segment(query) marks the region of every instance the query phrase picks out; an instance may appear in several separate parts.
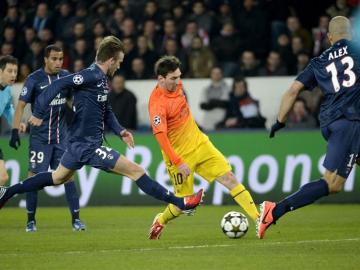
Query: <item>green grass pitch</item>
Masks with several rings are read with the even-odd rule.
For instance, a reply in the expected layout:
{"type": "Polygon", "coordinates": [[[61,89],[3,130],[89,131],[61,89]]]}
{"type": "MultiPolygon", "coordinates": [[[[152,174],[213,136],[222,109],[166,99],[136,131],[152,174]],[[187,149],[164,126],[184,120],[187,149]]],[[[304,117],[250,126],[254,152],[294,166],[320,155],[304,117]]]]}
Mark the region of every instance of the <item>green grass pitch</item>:
{"type": "Polygon", "coordinates": [[[37,217],[38,225],[38,233],[25,233],[24,229],[26,214],[24,209],[12,208],[5,208],[0,211],[0,270],[20,269],[33,270],[50,269],[54,270],[63,269],[94,269],[98,270],[111,269],[145,269],[149,270],[176,269],[186,270],[213,269],[225,270],[240,269],[360,269],[360,205],[314,205],[289,214],[269,230],[264,240],[260,240],[255,237],[254,224],[250,222],[250,229],[243,239],[229,239],[224,236],[219,225],[222,215],[231,210],[240,210],[235,206],[216,207],[212,206],[201,206],[194,217],[182,217],[167,226],[159,242],[147,240],[148,229],[155,214],[161,211],[162,207],[109,207],[95,208],[91,207],[83,209],[81,215],[88,228],[86,232],[72,232],[68,211],[64,208],[39,208],[37,217]]]}

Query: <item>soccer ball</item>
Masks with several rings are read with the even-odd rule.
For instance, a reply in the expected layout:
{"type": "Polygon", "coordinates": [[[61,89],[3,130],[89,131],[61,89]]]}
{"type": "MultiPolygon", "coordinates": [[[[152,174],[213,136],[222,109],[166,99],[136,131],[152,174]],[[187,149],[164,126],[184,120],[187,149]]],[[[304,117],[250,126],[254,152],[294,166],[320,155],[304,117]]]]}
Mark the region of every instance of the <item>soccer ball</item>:
{"type": "Polygon", "coordinates": [[[247,217],[243,214],[239,212],[233,211],[232,211],[225,214],[221,221],[221,227],[224,234],[230,238],[240,238],[244,236],[248,230],[249,225],[247,217]]]}

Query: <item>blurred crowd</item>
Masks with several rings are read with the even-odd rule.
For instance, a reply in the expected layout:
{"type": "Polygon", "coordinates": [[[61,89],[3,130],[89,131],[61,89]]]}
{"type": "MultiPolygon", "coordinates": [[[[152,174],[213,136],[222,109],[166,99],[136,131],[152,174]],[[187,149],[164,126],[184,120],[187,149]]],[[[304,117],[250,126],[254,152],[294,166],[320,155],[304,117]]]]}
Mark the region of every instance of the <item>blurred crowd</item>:
{"type": "MultiPolygon", "coordinates": [[[[183,78],[211,78],[211,83],[205,90],[200,108],[207,111],[207,116],[213,113],[214,117],[207,117],[208,123],[204,123],[204,129],[227,128],[263,128],[265,121],[259,110],[259,103],[249,95],[245,78],[255,76],[285,76],[298,74],[308,63],[311,57],[318,55],[329,46],[326,34],[330,18],[339,15],[351,17],[357,7],[359,0],[300,1],[292,0],[163,0],[50,0],[46,1],[24,0],[9,0],[0,2],[0,55],[12,54],[19,59],[19,81],[23,82],[30,73],[43,65],[43,49],[48,45],[54,43],[64,49],[64,68],[76,72],[88,66],[93,61],[97,47],[104,36],[111,34],[120,38],[124,43],[126,56],[118,75],[113,81],[114,91],[111,98],[114,110],[125,127],[136,129],[136,98],[129,90],[125,89],[125,79],[134,80],[153,78],[153,66],[158,57],[164,55],[174,55],[181,59],[183,78]],[[235,78],[231,88],[223,82],[223,77],[235,78]],[[128,113],[130,104],[135,108],[133,113],[128,113]]],[[[318,124],[312,114],[317,112],[317,104],[310,109],[305,99],[299,99],[289,120],[295,123],[304,122],[303,127],[314,127],[318,124]]]]}
{"type": "Polygon", "coordinates": [[[201,1],[159,0],[79,0],[50,0],[46,1],[24,0],[1,1],[0,42],[0,55],[12,54],[20,60],[20,81],[24,80],[29,73],[42,66],[43,58],[43,48],[50,43],[55,43],[65,49],[64,68],[73,71],[77,71],[89,65],[93,59],[96,48],[103,37],[112,34],[122,39],[125,45],[126,55],[121,71],[127,79],[147,79],[153,76],[153,64],[160,55],[175,55],[181,60],[184,77],[195,78],[205,78],[209,76],[213,67],[218,66],[222,69],[224,76],[276,76],[297,74],[308,62],[311,57],[318,55],[329,46],[326,35],[329,18],[338,15],[350,16],[357,5],[359,0],[345,0],[321,1],[317,4],[313,1],[279,0],[205,0],[201,1]],[[311,10],[305,9],[311,6],[311,10]]]}

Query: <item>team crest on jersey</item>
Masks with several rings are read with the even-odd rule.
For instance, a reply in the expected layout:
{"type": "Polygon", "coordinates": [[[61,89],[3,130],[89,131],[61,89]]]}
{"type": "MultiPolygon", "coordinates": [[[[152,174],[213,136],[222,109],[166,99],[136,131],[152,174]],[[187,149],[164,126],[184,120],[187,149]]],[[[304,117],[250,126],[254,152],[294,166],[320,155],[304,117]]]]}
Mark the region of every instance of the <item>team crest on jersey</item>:
{"type": "Polygon", "coordinates": [[[27,87],[23,87],[21,92],[21,96],[25,96],[26,95],[28,91],[27,87]]]}
{"type": "Polygon", "coordinates": [[[161,123],[161,119],[160,116],[155,116],[153,120],[154,125],[157,126],[161,123]]]}
{"type": "Polygon", "coordinates": [[[83,79],[84,80],[82,75],[78,74],[73,76],[73,80],[74,84],[79,85],[83,83],[83,79]]]}

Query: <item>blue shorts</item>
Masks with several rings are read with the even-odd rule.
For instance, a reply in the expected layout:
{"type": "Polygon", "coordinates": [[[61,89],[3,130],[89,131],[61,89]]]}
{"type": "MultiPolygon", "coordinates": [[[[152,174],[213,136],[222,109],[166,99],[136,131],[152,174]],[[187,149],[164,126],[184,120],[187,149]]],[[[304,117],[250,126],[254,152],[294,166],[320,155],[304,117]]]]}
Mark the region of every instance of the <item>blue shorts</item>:
{"type": "Polygon", "coordinates": [[[36,173],[48,171],[49,167],[54,170],[58,167],[60,160],[64,152],[65,148],[63,144],[45,144],[37,140],[30,139],[29,148],[29,171],[36,173]]]}
{"type": "Polygon", "coordinates": [[[326,156],[323,165],[326,169],[332,172],[337,170],[337,174],[345,178],[346,179],[350,173],[355,162],[360,152],[360,121],[350,121],[346,119],[342,118],[333,122],[326,127],[322,128],[322,134],[328,143],[326,156]]]}
{"type": "Polygon", "coordinates": [[[68,144],[66,150],[63,155],[61,159],[61,164],[68,169],[73,170],[79,170],[82,166],[87,165],[109,172],[114,168],[116,163],[120,156],[119,152],[111,148],[103,146],[97,147],[89,146],[84,143],[79,143],[75,142],[75,143],[68,144]]]}

